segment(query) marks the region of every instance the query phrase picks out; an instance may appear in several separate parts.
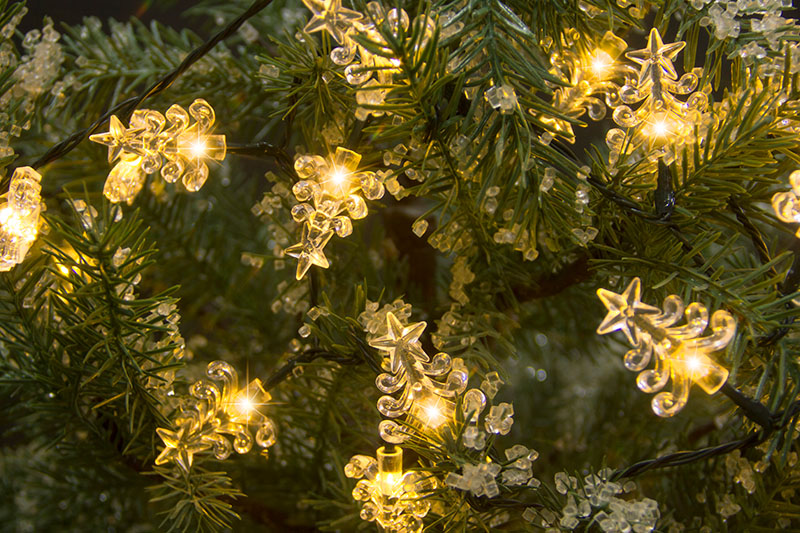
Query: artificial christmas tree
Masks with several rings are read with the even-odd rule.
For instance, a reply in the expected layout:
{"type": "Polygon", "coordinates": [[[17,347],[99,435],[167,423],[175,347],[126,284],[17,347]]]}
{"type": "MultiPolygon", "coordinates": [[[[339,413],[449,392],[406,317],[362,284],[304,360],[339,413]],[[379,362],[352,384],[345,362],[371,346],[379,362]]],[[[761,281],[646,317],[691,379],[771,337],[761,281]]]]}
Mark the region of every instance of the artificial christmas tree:
{"type": "Polygon", "coordinates": [[[636,531],[764,531],[800,529],[798,435],[800,385],[797,211],[800,37],[786,1],[500,0],[355,1],[325,0],[205,0],[187,12],[209,39],[160,25],[87,19],[71,27],[45,19],[42,30],[17,31],[27,8],[0,0],[0,134],[4,200],[0,208],[0,408],[3,530],[214,531],[636,531]],[[709,394],[689,395],[693,383],[709,394]]]}

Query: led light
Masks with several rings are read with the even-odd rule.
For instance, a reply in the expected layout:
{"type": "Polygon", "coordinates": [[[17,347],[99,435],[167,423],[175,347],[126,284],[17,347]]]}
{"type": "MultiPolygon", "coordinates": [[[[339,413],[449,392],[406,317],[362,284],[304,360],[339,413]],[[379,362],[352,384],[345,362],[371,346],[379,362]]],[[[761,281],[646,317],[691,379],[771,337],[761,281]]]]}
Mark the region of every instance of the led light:
{"type": "Polygon", "coordinates": [[[661,137],[669,133],[669,129],[667,121],[664,119],[658,119],[652,124],[651,131],[654,136],[661,137]]]}
{"type": "Polygon", "coordinates": [[[248,398],[244,398],[239,401],[237,405],[241,413],[245,414],[249,414],[254,408],[252,400],[248,398]]]}
{"type": "Polygon", "coordinates": [[[598,50],[595,54],[591,62],[591,68],[594,75],[598,77],[602,77],[606,74],[613,63],[613,61],[610,55],[604,51],[598,50]]]}
{"type": "Polygon", "coordinates": [[[191,152],[194,157],[199,158],[204,156],[206,152],[206,145],[202,140],[198,139],[198,140],[191,144],[191,152]]]}

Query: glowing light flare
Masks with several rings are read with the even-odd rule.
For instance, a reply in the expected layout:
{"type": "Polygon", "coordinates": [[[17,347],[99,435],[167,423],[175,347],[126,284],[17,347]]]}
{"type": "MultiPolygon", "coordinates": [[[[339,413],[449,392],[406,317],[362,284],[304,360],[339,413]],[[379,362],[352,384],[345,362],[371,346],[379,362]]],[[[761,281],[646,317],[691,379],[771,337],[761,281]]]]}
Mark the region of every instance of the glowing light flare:
{"type": "Polygon", "coordinates": [[[602,50],[597,50],[591,59],[590,66],[591,71],[596,77],[601,78],[607,75],[614,62],[611,56],[606,52],[602,50]]]}
{"type": "Polygon", "coordinates": [[[419,413],[421,416],[419,417],[426,427],[436,429],[447,421],[448,418],[438,397],[430,397],[422,402],[419,407],[419,413]]]}
{"type": "Polygon", "coordinates": [[[403,476],[401,473],[389,472],[383,472],[378,475],[377,482],[379,488],[382,494],[386,496],[392,496],[402,489],[402,480],[403,476]]]}
{"type": "Polygon", "coordinates": [[[31,240],[35,239],[37,234],[36,223],[31,224],[29,218],[20,216],[7,204],[4,208],[0,209],[0,225],[4,231],[13,236],[31,240]]]}
{"type": "Polygon", "coordinates": [[[345,197],[349,193],[351,172],[345,169],[338,168],[334,168],[323,183],[330,194],[339,198],[345,197]]]}
{"type": "Polygon", "coordinates": [[[198,139],[190,145],[190,150],[193,157],[198,158],[204,157],[206,155],[207,147],[205,143],[202,139],[198,139]]]}
{"type": "Polygon", "coordinates": [[[231,418],[235,421],[243,423],[247,423],[250,419],[259,415],[264,416],[257,408],[266,405],[271,398],[268,392],[264,390],[260,380],[254,379],[247,387],[240,390],[233,396],[226,410],[231,418]]]}

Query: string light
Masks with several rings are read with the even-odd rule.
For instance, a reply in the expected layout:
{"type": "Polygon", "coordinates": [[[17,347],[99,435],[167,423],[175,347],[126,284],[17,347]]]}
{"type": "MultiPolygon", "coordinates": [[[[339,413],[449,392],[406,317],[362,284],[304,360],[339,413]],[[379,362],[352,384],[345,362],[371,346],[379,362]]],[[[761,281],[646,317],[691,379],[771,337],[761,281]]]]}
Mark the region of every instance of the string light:
{"type": "MultiPolygon", "coordinates": [[[[387,394],[378,400],[377,406],[381,414],[389,418],[395,418],[408,414],[422,422],[424,426],[434,428],[443,424],[451,418],[452,410],[447,401],[462,393],[466,387],[468,374],[461,358],[451,359],[448,354],[440,352],[431,359],[424,350],[419,340],[426,326],[425,321],[404,325],[391,310],[386,315],[387,334],[369,340],[369,345],[389,355],[383,366],[388,372],[380,374],[376,380],[377,388],[387,394]],[[399,397],[391,396],[401,390],[399,397]]],[[[390,422],[381,425],[381,436],[388,442],[402,442],[401,432],[390,422]]]]}
{"type": "Polygon", "coordinates": [[[656,394],[652,401],[653,410],[658,416],[671,417],[687,404],[691,383],[697,383],[708,395],[717,392],[727,380],[728,371],[710,358],[709,354],[724,349],[734,337],[737,323],[727,311],[717,310],[709,319],[707,309],[699,303],[693,303],[686,307],[678,296],[672,295],[666,298],[663,307],[664,311],[641,302],[641,280],[635,277],[623,293],[619,294],[603,289],[598,289],[597,295],[609,311],[597,330],[599,335],[621,330],[635,347],[625,355],[624,364],[630,371],[639,371],[636,384],[642,391],[650,393],[660,391],[671,377],[673,391],[656,394]],[[685,312],[686,326],[674,326],[685,312]],[[699,337],[710,323],[711,333],[705,337],[699,337]],[[656,364],[653,369],[644,370],[653,358],[656,364]]]}
{"type": "Polygon", "coordinates": [[[191,467],[194,455],[212,450],[217,459],[224,460],[235,450],[239,454],[247,453],[252,447],[254,440],[249,427],[256,426],[255,442],[262,450],[263,456],[276,440],[274,423],[257,408],[266,405],[271,398],[259,379],[254,379],[244,388],[238,388],[238,374],[232,366],[222,361],[214,361],[208,365],[207,374],[213,381],[221,382],[221,387],[205,380],[196,381],[190,389],[192,401],[182,407],[174,421],[175,430],[159,427],[156,431],[166,445],[154,462],[158,465],[173,462],[187,472],[191,467]],[[227,435],[233,436],[233,444],[228,440],[227,435]]]}
{"type": "Polygon", "coordinates": [[[215,118],[214,110],[204,99],[196,99],[189,107],[188,112],[177,104],[170,107],[165,115],[153,110],[142,109],[134,112],[127,129],[115,115],[111,117],[108,132],[89,136],[91,141],[108,146],[108,158],[110,163],[119,160],[109,174],[104,187],[104,194],[112,203],[125,202],[130,204],[143,187],[147,174],[159,171],[164,180],[172,184],[180,178],[186,190],[195,192],[203,186],[208,177],[209,170],[205,160],[223,160],[226,153],[225,135],[212,135],[215,118]]]}
{"type": "Polygon", "coordinates": [[[41,204],[41,175],[30,167],[18,167],[11,176],[9,189],[4,203],[0,204],[0,271],[8,271],[23,261],[28,251],[37,237],[40,218],[41,204]]]}
{"type": "Polygon", "coordinates": [[[698,85],[700,69],[695,69],[678,78],[673,62],[685,45],[683,41],[665,44],[658,30],[654,28],[650,31],[645,48],[628,52],[624,55],[639,67],[634,76],[626,76],[626,84],[619,87],[613,105],[613,119],[615,123],[629,131],[614,129],[607,134],[607,142],[611,150],[609,163],[615,164],[624,146],[643,147],[647,150],[648,159],[655,160],[661,158],[668,164],[675,160],[677,148],[691,141],[694,127],[702,122],[702,115],[708,107],[708,96],[702,91],[695,91],[698,85]],[[689,95],[685,101],[678,100],[677,95],[689,95]],[[633,137],[633,142],[626,143],[627,137],[633,137]],[[635,110],[629,106],[639,104],[635,110]]]}
{"type": "Polygon", "coordinates": [[[313,264],[326,269],[330,264],[324,253],[325,247],[334,234],[340,237],[347,237],[352,231],[352,219],[361,219],[367,215],[367,207],[364,199],[375,200],[382,198],[386,190],[374,172],[364,171],[356,172],[362,155],[339,146],[328,159],[315,155],[302,155],[296,159],[294,167],[301,180],[294,185],[292,190],[299,203],[292,208],[293,219],[303,225],[301,241],[285,249],[285,254],[298,259],[296,279],[301,280],[313,264]]]}
{"type": "Polygon", "coordinates": [[[399,532],[417,533],[423,530],[422,518],[426,516],[430,508],[430,500],[422,498],[425,494],[434,490],[437,485],[433,477],[417,472],[403,472],[403,449],[396,446],[380,447],[376,453],[377,460],[369,456],[355,455],[343,469],[347,478],[359,479],[352,493],[354,500],[363,502],[360,515],[363,520],[375,522],[388,532],[399,532]]]}

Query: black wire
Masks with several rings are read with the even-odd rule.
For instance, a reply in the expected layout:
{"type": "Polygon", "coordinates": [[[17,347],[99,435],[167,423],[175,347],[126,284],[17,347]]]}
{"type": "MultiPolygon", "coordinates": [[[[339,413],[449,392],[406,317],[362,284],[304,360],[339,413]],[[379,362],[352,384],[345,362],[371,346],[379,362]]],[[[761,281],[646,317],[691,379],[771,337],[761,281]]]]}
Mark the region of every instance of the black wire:
{"type": "Polygon", "coordinates": [[[738,450],[743,450],[751,448],[765,442],[775,431],[784,427],[796,416],[800,413],[800,401],[796,401],[787,410],[770,415],[773,423],[759,432],[755,432],[745,438],[729,442],[716,446],[690,451],[681,451],[654,459],[644,460],[622,469],[617,470],[610,477],[610,481],[628,477],[633,477],[654,469],[683,465],[725,454],[738,450]]]}
{"type": "Polygon", "coordinates": [[[293,168],[293,159],[289,153],[282,147],[278,147],[268,142],[264,141],[262,142],[246,145],[232,144],[228,144],[226,150],[227,153],[246,157],[250,157],[258,159],[271,159],[277,161],[284,170],[291,173],[293,168]]]}
{"type": "Polygon", "coordinates": [[[74,133],[64,140],[54,146],[29,166],[37,169],[62,157],[74,149],[86,138],[97,131],[112,115],[119,114],[126,118],[139,107],[144,100],[165,90],[179,77],[195,63],[213,49],[217,44],[231,36],[245,21],[269,5],[273,0],[256,0],[246,11],[203,44],[188,54],[178,67],[154,83],[144,92],[138,96],[130,98],[114,106],[88,127],[74,133]]]}
{"type": "Polygon", "coordinates": [[[735,450],[747,449],[759,444],[765,440],[765,436],[760,437],[758,433],[754,433],[746,438],[715,446],[692,451],[682,451],[656,458],[639,462],[625,468],[616,471],[610,476],[610,480],[617,480],[623,478],[636,476],[653,469],[678,466],[729,453],[735,450]]]}

